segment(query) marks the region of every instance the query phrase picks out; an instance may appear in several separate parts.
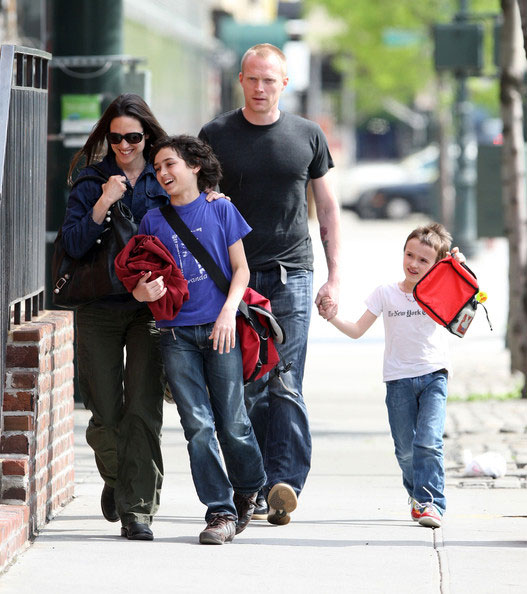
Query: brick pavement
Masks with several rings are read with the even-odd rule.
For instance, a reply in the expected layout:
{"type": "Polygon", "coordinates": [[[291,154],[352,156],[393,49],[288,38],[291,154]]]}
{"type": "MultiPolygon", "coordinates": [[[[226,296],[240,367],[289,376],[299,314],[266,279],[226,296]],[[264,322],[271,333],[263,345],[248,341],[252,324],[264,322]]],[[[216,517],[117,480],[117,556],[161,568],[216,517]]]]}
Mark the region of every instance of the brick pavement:
{"type": "Polygon", "coordinates": [[[445,430],[445,463],[448,484],[466,488],[527,488],[527,399],[507,400],[452,402],[447,407],[447,420],[445,430]],[[496,452],[504,456],[507,463],[507,470],[505,476],[495,479],[491,477],[467,477],[464,473],[463,450],[470,450],[473,456],[486,452],[496,452]]]}

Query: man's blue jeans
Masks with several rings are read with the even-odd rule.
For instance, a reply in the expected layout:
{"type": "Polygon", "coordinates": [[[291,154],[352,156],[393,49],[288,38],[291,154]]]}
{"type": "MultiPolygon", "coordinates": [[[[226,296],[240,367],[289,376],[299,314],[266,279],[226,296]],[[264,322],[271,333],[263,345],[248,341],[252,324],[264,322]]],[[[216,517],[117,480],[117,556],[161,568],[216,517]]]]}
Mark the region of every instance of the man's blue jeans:
{"type": "Polygon", "coordinates": [[[265,476],[262,457],[244,404],[242,360],[239,343],[228,353],[220,354],[212,348],[212,341],[209,337],[215,324],[208,324],[161,330],[161,346],[167,377],[181,420],[188,446],[192,476],[200,501],[207,506],[206,521],[210,519],[212,514],[227,514],[236,518],[236,509],[233,502],[233,490],[243,494],[255,493],[265,484],[265,476]],[[221,446],[227,472],[223,468],[218,446],[218,440],[221,446]]]}
{"type": "Polygon", "coordinates": [[[312,271],[300,269],[288,269],[286,283],[282,283],[280,267],[271,270],[252,272],[249,285],[269,299],[273,311],[285,329],[286,341],[284,345],[277,345],[283,364],[292,363],[290,371],[282,375],[283,384],[274,377],[263,391],[262,386],[267,380],[267,376],[245,388],[245,400],[250,418],[263,455],[267,479],[265,495],[275,483],[284,482],[290,485],[298,495],[304,486],[310,468],[311,458],[311,438],[307,411],[302,392],[302,386],[312,303],[312,271]]]}
{"type": "Polygon", "coordinates": [[[395,446],[395,453],[403,475],[403,483],[410,497],[421,503],[433,502],[442,514],[446,508],[446,500],[444,495],[443,434],[446,410],[447,392],[447,374],[443,370],[421,376],[390,381],[386,382],[387,390],[386,403],[388,410],[390,427],[395,446]]]}

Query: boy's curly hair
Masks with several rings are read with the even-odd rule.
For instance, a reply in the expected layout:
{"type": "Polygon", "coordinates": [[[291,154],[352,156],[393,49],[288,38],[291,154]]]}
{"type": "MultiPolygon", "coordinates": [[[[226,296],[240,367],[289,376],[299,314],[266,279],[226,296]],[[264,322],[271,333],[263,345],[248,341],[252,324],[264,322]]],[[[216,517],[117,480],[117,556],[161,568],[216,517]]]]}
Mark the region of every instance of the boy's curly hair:
{"type": "Polygon", "coordinates": [[[433,222],[427,225],[416,228],[408,236],[404,245],[404,250],[409,240],[417,238],[420,242],[433,248],[437,252],[436,262],[446,257],[448,251],[450,250],[452,239],[451,235],[442,224],[433,222]]]}
{"type": "Polygon", "coordinates": [[[160,150],[164,148],[172,148],[184,162],[190,167],[200,167],[197,176],[198,189],[202,192],[216,187],[222,177],[221,165],[208,144],[196,137],[188,135],[178,135],[176,136],[167,136],[159,139],[153,146],[150,151],[150,161],[152,164],[160,150]]]}

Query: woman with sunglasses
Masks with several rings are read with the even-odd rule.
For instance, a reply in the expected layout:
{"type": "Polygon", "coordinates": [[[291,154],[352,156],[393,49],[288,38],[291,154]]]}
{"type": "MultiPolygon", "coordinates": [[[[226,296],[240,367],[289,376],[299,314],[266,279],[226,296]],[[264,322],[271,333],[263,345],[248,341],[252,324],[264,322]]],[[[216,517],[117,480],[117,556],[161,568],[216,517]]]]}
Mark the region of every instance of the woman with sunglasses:
{"type": "MultiPolygon", "coordinates": [[[[132,540],[152,540],[151,522],[158,508],[163,475],[163,465],[160,446],[163,397],[162,370],[157,331],[149,307],[127,294],[108,296],[78,308],[76,315],[77,366],[80,392],[85,405],[92,413],[86,433],[87,441],[94,451],[97,466],[104,483],[101,499],[102,514],[110,522],[122,521],[121,535],[132,540]]],[[[148,163],[149,147],[165,133],[143,98],[133,94],[123,94],[116,98],[105,111],[83,146],[72,159],[68,177],[71,184],[73,173],[82,160],[85,166],[77,177],[105,174],[106,184],[90,178],[74,187],[70,193],[63,228],[63,244],[70,257],[79,258],[93,246],[105,228],[104,223],[111,205],[120,199],[130,208],[138,224],[148,210],[166,204],[169,198],[157,181],[152,165],[148,163]]],[[[161,278],[151,283],[160,294],[165,290],[161,278]]],[[[148,283],[149,272],[142,283],[148,283]]]]}

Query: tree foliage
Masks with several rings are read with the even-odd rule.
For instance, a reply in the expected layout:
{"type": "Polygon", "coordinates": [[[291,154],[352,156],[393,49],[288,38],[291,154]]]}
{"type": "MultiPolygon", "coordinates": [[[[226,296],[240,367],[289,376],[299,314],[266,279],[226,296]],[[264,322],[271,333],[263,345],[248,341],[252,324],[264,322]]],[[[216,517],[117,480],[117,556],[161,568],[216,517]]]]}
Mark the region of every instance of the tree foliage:
{"type": "MultiPolygon", "coordinates": [[[[435,23],[451,22],[459,7],[459,2],[454,0],[426,0],[420,3],[412,0],[315,0],[305,0],[308,8],[323,7],[332,18],[337,18],[344,26],[342,34],[326,39],[327,48],[338,55],[353,57],[353,84],[357,100],[357,109],[360,113],[376,111],[381,105],[383,98],[389,96],[405,104],[411,104],[418,94],[431,88],[435,75],[433,59],[433,45],[432,28],[435,23]]],[[[499,14],[500,8],[498,0],[472,0],[469,5],[470,14],[499,14]]],[[[341,59],[336,62],[338,67],[345,68],[351,66],[341,59]]]]}

